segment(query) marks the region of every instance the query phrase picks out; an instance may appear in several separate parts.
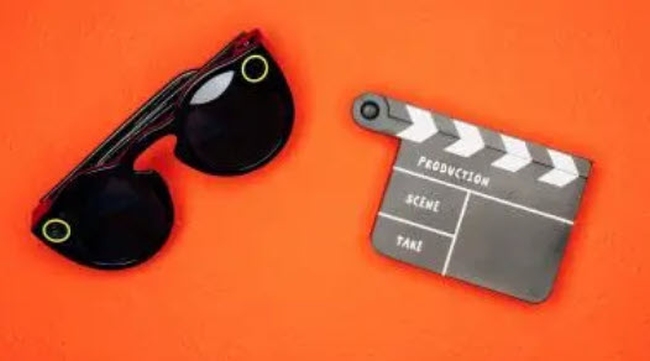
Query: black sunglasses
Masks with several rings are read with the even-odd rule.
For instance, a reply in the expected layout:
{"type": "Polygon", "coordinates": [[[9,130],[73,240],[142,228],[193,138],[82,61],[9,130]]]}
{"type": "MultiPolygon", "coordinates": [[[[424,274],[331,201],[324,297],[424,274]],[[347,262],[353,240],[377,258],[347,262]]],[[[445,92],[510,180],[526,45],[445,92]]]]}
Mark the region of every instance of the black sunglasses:
{"type": "Polygon", "coordinates": [[[172,134],[176,136],[175,156],[196,170],[214,175],[240,175],[256,169],[270,161],[284,146],[292,129],[294,114],[292,95],[280,68],[262,44],[258,30],[241,34],[201,68],[184,72],[171,81],[116,130],[57,185],[43,197],[33,214],[32,232],[47,245],[69,259],[88,266],[105,269],[119,269],[139,264],[154,255],[164,244],[172,228],[174,215],[172,202],[168,189],[161,176],[155,171],[136,171],[133,167],[136,157],[161,137],[172,134]]]}

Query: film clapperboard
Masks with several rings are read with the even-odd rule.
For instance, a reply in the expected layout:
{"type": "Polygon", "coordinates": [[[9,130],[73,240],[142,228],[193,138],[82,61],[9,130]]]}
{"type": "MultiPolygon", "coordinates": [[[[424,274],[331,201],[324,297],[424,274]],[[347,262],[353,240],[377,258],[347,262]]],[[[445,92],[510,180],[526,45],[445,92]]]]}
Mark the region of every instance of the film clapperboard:
{"type": "Polygon", "coordinates": [[[377,94],[367,93],[356,98],[353,107],[353,117],[358,124],[367,129],[401,138],[400,146],[372,232],[372,244],[381,254],[443,275],[452,277],[530,302],[540,302],[546,299],[551,291],[591,166],[588,160],[480,127],[377,94]]]}

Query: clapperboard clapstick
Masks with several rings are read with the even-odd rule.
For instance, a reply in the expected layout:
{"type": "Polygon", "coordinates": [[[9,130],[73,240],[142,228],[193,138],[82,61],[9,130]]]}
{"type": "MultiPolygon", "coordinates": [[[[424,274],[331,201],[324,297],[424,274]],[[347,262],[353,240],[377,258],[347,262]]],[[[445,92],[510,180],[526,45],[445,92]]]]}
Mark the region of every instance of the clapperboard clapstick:
{"type": "Polygon", "coordinates": [[[395,136],[402,140],[372,233],[372,242],[380,253],[402,261],[532,302],[542,302],[550,293],[578,208],[591,165],[588,160],[499,133],[376,94],[363,94],[354,101],[353,112],[354,120],[363,127],[378,132],[395,136]]]}

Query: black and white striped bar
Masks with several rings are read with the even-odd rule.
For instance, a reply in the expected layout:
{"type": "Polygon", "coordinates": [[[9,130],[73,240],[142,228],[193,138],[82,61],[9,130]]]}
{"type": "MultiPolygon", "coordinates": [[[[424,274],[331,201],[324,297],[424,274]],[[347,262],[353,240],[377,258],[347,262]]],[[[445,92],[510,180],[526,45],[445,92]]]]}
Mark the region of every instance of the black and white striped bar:
{"type": "Polygon", "coordinates": [[[589,160],[500,133],[377,94],[363,94],[354,102],[353,113],[355,121],[365,128],[397,137],[402,140],[372,235],[374,246],[383,254],[408,263],[533,302],[543,301],[551,290],[591,167],[589,160]]]}

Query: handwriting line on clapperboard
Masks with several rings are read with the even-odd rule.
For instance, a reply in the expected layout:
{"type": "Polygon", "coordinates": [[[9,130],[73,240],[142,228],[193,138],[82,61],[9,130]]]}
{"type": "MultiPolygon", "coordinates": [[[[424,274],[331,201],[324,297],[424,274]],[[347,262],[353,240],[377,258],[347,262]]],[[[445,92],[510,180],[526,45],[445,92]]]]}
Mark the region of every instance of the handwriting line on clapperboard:
{"type": "Polygon", "coordinates": [[[477,191],[460,186],[432,177],[415,172],[401,167],[396,166],[392,168],[396,171],[436,183],[448,186],[449,187],[467,192],[470,194],[478,196],[487,199],[525,211],[563,223],[570,225],[575,223],[571,220],[561,217],[526,206],[477,191]]]}
{"type": "Polygon", "coordinates": [[[451,243],[448,251],[446,257],[442,272],[442,275],[446,275],[452,255],[460,230],[466,211],[469,200],[471,193],[467,191],[455,229],[454,236],[451,243]]]}
{"type": "Polygon", "coordinates": [[[454,239],[455,235],[435,228],[426,226],[406,219],[399,217],[383,212],[379,212],[378,215],[384,218],[390,219],[391,220],[418,228],[446,237],[454,239]]]}

